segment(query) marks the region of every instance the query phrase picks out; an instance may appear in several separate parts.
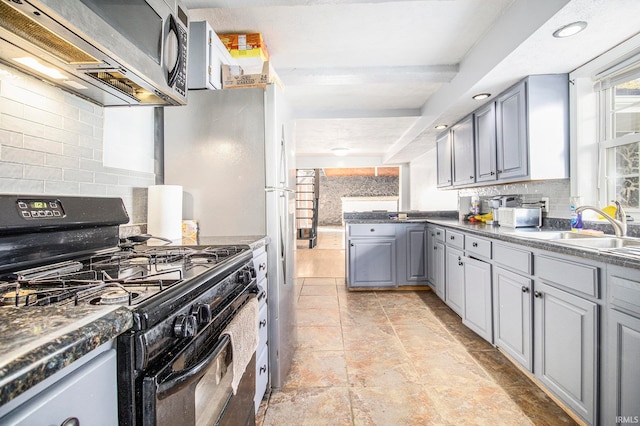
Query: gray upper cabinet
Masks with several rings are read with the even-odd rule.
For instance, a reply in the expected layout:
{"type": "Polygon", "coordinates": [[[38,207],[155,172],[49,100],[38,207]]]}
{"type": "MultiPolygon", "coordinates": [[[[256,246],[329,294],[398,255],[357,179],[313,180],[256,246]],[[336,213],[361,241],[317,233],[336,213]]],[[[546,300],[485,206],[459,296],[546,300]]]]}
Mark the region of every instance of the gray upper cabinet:
{"type": "Polygon", "coordinates": [[[471,115],[451,127],[452,161],[453,186],[457,186],[475,183],[474,135],[473,124],[473,115],[471,115]]]}
{"type": "Polygon", "coordinates": [[[436,140],[437,158],[437,187],[448,187],[452,185],[452,163],[451,142],[450,131],[447,131],[439,135],[436,140]]]}
{"type": "Polygon", "coordinates": [[[497,139],[497,172],[500,179],[522,178],[528,175],[527,142],[526,103],[526,84],[524,81],[510,89],[499,97],[496,102],[497,115],[496,119],[497,139]]]}
{"type": "MultiPolygon", "coordinates": [[[[451,170],[453,187],[477,186],[495,183],[567,178],[569,170],[569,83],[567,74],[529,76],[496,97],[496,101],[486,104],[464,119],[452,126],[449,134],[452,152],[450,157],[445,157],[445,149],[438,149],[438,187],[450,186],[444,177],[451,170]]],[[[436,138],[444,147],[445,133],[436,138]]]]}
{"type": "Polygon", "coordinates": [[[569,83],[567,74],[556,74],[552,75],[536,75],[528,77],[499,96],[496,102],[497,161],[498,181],[504,181],[559,179],[569,177],[569,83]]]}
{"type": "Polygon", "coordinates": [[[495,104],[492,102],[477,110],[474,114],[475,144],[475,182],[489,182],[497,180],[496,165],[496,131],[495,104]]]}

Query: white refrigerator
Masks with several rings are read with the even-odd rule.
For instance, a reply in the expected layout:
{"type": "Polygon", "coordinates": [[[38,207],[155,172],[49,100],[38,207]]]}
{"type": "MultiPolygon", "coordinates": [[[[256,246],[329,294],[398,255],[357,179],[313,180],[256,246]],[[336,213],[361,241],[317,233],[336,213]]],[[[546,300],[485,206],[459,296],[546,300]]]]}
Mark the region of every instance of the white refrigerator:
{"type": "Polygon", "coordinates": [[[269,236],[268,255],[268,282],[269,334],[268,338],[271,387],[282,387],[290,367],[295,345],[295,228],[295,150],[293,121],[282,92],[276,85],[268,85],[266,90],[259,88],[189,91],[188,106],[164,108],[164,160],[165,184],[183,185],[183,219],[197,219],[201,236],[269,236]]]}

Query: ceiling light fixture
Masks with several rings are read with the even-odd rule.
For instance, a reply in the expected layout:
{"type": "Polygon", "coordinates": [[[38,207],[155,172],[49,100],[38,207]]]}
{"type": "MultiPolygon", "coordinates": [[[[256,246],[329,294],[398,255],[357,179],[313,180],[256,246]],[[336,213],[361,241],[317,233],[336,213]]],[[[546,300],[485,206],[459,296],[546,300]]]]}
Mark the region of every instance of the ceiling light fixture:
{"type": "Polygon", "coordinates": [[[332,151],[334,155],[339,156],[346,156],[349,151],[349,149],[347,148],[334,148],[330,151],[332,151]]]}
{"type": "Polygon", "coordinates": [[[445,124],[440,124],[433,127],[437,130],[442,130],[447,128],[449,126],[445,124]]]}
{"type": "Polygon", "coordinates": [[[477,94],[472,97],[475,100],[483,100],[488,98],[492,95],[489,93],[479,93],[481,94],[477,94]]]}
{"type": "Polygon", "coordinates": [[[553,32],[553,36],[557,38],[562,38],[572,36],[584,30],[587,26],[587,22],[582,21],[578,21],[566,25],[560,28],[553,32]]]}

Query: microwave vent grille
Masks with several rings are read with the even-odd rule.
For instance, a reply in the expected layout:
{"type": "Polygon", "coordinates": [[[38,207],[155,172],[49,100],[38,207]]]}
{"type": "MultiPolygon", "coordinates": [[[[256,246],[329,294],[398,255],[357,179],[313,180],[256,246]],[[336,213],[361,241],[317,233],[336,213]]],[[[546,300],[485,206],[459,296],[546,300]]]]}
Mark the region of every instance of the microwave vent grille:
{"type": "MultiPolygon", "coordinates": [[[[28,16],[4,2],[0,2],[0,26],[45,51],[55,56],[68,64],[100,64],[100,61],[62,38],[28,16]]],[[[43,15],[40,11],[39,14],[43,15]]]]}

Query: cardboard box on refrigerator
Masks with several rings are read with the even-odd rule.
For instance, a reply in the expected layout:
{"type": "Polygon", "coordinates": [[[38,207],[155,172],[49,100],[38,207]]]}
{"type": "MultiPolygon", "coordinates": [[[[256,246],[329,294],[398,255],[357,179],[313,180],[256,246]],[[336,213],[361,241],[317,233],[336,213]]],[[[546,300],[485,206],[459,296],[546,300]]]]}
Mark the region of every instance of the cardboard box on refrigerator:
{"type": "Polygon", "coordinates": [[[263,64],[261,73],[255,74],[245,74],[242,66],[236,65],[222,65],[223,89],[236,88],[261,87],[266,89],[266,85],[276,80],[275,75],[268,61],[262,63],[263,64]]]}
{"type": "Polygon", "coordinates": [[[268,61],[269,59],[269,54],[265,43],[260,33],[255,33],[253,34],[220,34],[218,36],[229,52],[232,57],[241,59],[256,58],[261,62],[268,61]]]}

